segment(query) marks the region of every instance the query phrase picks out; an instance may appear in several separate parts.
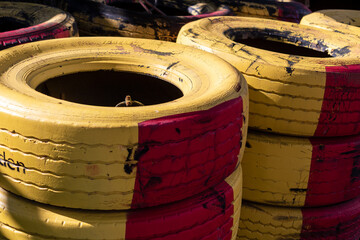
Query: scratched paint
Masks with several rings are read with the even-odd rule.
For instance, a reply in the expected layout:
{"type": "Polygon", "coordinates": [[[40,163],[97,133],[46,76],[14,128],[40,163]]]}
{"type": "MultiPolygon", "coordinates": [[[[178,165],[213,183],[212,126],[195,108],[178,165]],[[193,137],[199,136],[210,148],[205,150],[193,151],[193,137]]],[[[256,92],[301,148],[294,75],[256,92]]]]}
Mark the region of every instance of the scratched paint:
{"type": "Polygon", "coordinates": [[[277,207],[269,205],[264,205],[246,201],[243,202],[238,234],[238,239],[264,239],[271,240],[288,239],[286,240],[294,239],[308,240],[319,239],[335,239],[350,240],[359,239],[360,235],[360,196],[355,199],[338,204],[323,207],[313,208],[295,208],[277,207]]]}
{"type": "MultiPolygon", "coordinates": [[[[180,240],[187,239],[191,240],[204,239],[224,239],[228,240],[232,239],[232,230],[238,226],[233,218],[235,213],[240,206],[240,198],[238,186],[223,181],[223,182],[191,198],[171,204],[166,206],[166,213],[164,212],[165,207],[151,208],[140,209],[142,211],[133,211],[128,214],[126,226],[126,239],[150,239],[154,236],[166,240],[180,240]],[[180,231],[176,229],[187,229],[187,231],[180,231]],[[169,234],[162,234],[166,230],[169,234]],[[162,217],[165,213],[166,217],[162,217]]],[[[239,170],[238,168],[232,175],[239,175],[239,170]]],[[[238,176],[236,181],[240,181],[240,176],[238,176]]]]}
{"type": "Polygon", "coordinates": [[[17,196],[0,188],[0,217],[1,235],[8,239],[25,240],[29,238],[54,239],[72,239],[76,240],[95,239],[113,240],[160,239],[190,240],[209,239],[235,240],[240,215],[241,201],[241,168],[239,167],[230,176],[220,183],[204,192],[198,193],[186,200],[157,207],[125,211],[82,211],[77,209],[61,208],[35,202],[17,196]]]}
{"type": "Polygon", "coordinates": [[[181,29],[177,41],[179,43],[192,46],[216,54],[234,65],[246,78],[250,87],[250,118],[249,127],[269,132],[301,136],[340,136],[360,133],[360,122],[358,116],[357,104],[359,96],[358,87],[354,85],[359,75],[358,67],[360,50],[357,39],[352,36],[297,24],[257,18],[226,16],[200,20],[188,24],[181,29]],[[321,52],[324,56],[315,55],[309,56],[296,55],[279,51],[270,51],[233,41],[240,36],[249,42],[258,36],[261,40],[276,41],[321,52]],[[335,87],[337,79],[343,78],[348,80],[340,80],[335,87]]]}
{"type": "Polygon", "coordinates": [[[145,207],[183,199],[197,192],[203,191],[230,175],[238,164],[238,156],[241,146],[243,122],[243,98],[237,98],[206,111],[170,116],[139,123],[139,146],[136,152],[134,161],[137,161],[137,170],[132,207],[145,207]]]}

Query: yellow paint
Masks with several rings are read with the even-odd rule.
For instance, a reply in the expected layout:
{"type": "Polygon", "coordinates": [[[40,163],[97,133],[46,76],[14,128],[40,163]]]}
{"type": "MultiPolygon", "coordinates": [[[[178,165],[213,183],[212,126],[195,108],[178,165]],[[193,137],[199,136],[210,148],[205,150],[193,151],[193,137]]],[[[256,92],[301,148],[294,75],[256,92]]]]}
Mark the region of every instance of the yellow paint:
{"type": "Polygon", "coordinates": [[[316,129],[322,105],[322,101],[325,89],[326,77],[325,66],[359,63],[358,56],[360,52],[360,48],[353,38],[323,30],[292,23],[266,19],[224,16],[205,19],[189,23],[182,28],[177,39],[178,43],[195,47],[215,54],[223,58],[236,67],[245,77],[249,85],[250,106],[249,127],[286,134],[312,136],[316,129]],[[298,39],[297,43],[284,40],[288,44],[299,45],[303,42],[314,43],[314,49],[319,38],[327,46],[330,54],[337,48],[349,48],[350,52],[345,56],[328,58],[306,57],[280,53],[250,47],[232,40],[232,36],[226,31],[233,30],[253,31],[267,33],[271,31],[287,32],[287,39],[298,39]]]}
{"type": "Polygon", "coordinates": [[[244,174],[243,199],[251,201],[275,205],[296,206],[304,206],[306,195],[306,191],[292,191],[289,189],[307,189],[311,163],[312,151],[312,146],[310,142],[307,138],[297,138],[272,134],[268,134],[251,131],[248,134],[247,146],[242,163],[244,174]]]}
{"type": "Polygon", "coordinates": [[[9,239],[24,240],[28,240],[30,235],[32,239],[53,239],[57,238],[68,239],[87,239],[91,240],[100,239],[125,239],[126,219],[126,212],[122,211],[102,212],[81,211],[72,209],[54,207],[26,200],[18,197],[0,188],[0,234],[9,239]]]}
{"type": "Polygon", "coordinates": [[[319,28],[342,33],[348,35],[352,35],[360,38],[360,11],[358,10],[330,9],[326,9],[328,10],[323,10],[311,13],[307,15],[302,18],[300,24],[306,25],[319,28]]]}
{"type": "MultiPolygon", "coordinates": [[[[9,239],[23,240],[34,239],[86,239],[93,240],[100,239],[125,240],[127,217],[128,211],[90,211],[56,207],[35,202],[19,197],[0,188],[0,234],[9,239]]],[[[233,239],[236,239],[236,234],[240,217],[242,180],[242,170],[240,165],[225,181],[233,188],[234,196],[234,213],[232,217],[234,218],[233,233],[233,239]]],[[[166,206],[160,208],[164,214],[167,214],[166,206]]],[[[190,211],[192,206],[187,206],[183,211],[190,211]]],[[[64,197],[72,198],[77,196],[68,195],[64,197]]],[[[173,209],[172,205],[169,209],[173,209]]],[[[139,209],[135,211],[143,211],[139,209]]],[[[86,199],[89,201],[90,197],[86,199]]]]}
{"type": "Polygon", "coordinates": [[[232,238],[230,239],[236,239],[238,229],[239,225],[239,221],[241,212],[242,194],[243,178],[243,174],[241,165],[238,165],[235,171],[226,179],[225,180],[233,189],[234,199],[233,203],[234,209],[234,213],[232,217],[233,219],[232,234],[232,238]]]}
{"type": "Polygon", "coordinates": [[[181,113],[206,110],[226,101],[243,96],[244,105],[248,106],[247,83],[232,66],[216,56],[173,43],[153,40],[109,37],[91,38],[62,39],[31,43],[5,50],[0,52],[0,135],[0,153],[5,151],[6,155],[24,164],[27,173],[21,175],[19,171],[6,168],[0,170],[4,174],[0,181],[6,189],[35,200],[56,205],[79,208],[98,209],[126,209],[130,207],[136,174],[136,167],[130,175],[124,172],[124,164],[127,158],[129,148],[136,148],[138,144],[138,123],[148,120],[181,113]],[[40,84],[48,79],[63,75],[98,70],[124,71],[150,75],[173,84],[183,92],[183,97],[166,103],[134,108],[123,108],[101,107],[75,103],[50,97],[34,90],[40,84]],[[241,87],[240,92],[235,91],[240,83],[241,87]]]}
{"type": "Polygon", "coordinates": [[[241,216],[237,240],[254,239],[276,240],[283,239],[291,240],[300,239],[300,235],[302,227],[302,214],[300,208],[293,208],[275,207],[267,205],[263,205],[250,202],[243,202],[241,213],[241,216]]]}

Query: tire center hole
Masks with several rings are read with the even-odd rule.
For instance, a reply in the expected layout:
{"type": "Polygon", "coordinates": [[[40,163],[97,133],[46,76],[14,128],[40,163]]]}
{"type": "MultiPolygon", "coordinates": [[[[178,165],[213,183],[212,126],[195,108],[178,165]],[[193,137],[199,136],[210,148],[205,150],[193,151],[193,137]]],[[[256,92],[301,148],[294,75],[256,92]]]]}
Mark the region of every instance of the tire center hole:
{"type": "Polygon", "coordinates": [[[322,50],[317,49],[313,49],[308,46],[300,46],[303,44],[300,42],[295,41],[297,40],[292,41],[292,39],[287,39],[286,36],[281,36],[285,33],[279,32],[278,36],[277,34],[270,34],[258,32],[250,32],[252,31],[245,32],[242,28],[242,31],[233,31],[225,33],[226,36],[236,42],[244,44],[248,46],[270,51],[280,53],[309,57],[315,57],[324,58],[333,57],[325,51],[326,47],[322,45],[322,50]],[[296,42],[297,45],[292,44],[291,42],[296,42]]]}
{"type": "Polygon", "coordinates": [[[172,84],[163,80],[151,76],[128,72],[111,71],[105,70],[99,70],[101,71],[81,72],[51,78],[37,86],[36,90],[49,96],[77,103],[90,105],[101,106],[115,107],[118,103],[123,102],[128,94],[133,101],[138,101],[145,105],[151,105],[163,103],[175,100],[183,96],[181,90],[172,84]]]}
{"type": "Polygon", "coordinates": [[[30,26],[30,24],[29,24],[24,21],[22,21],[12,17],[0,17],[0,32],[3,32],[15,30],[22,28],[25,28],[30,26]]]}

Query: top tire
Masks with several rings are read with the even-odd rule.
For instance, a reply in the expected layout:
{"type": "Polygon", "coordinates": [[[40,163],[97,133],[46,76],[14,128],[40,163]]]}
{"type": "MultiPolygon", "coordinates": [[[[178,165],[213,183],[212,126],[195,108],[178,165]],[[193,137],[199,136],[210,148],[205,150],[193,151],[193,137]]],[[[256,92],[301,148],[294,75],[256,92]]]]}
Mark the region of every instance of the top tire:
{"type": "Polygon", "coordinates": [[[78,36],[77,26],[73,17],[67,13],[59,9],[34,3],[10,2],[0,2],[0,50],[20,44],[30,42],[47,39],[61,38],[68,37],[78,36]]]}
{"type": "Polygon", "coordinates": [[[354,35],[360,37],[360,10],[348,10],[338,9],[336,10],[323,10],[312,13],[302,18],[300,24],[301,24],[328,30],[330,31],[337,32],[349,35],[354,35]]]}
{"type": "Polygon", "coordinates": [[[287,2],[275,0],[276,1],[258,0],[243,0],[239,1],[227,0],[214,0],[212,1],[218,4],[224,4],[230,7],[237,16],[250,17],[268,18],[273,19],[284,21],[293,22],[299,23],[303,16],[304,16],[312,12],[305,5],[299,2],[287,2]]]}
{"type": "Polygon", "coordinates": [[[241,142],[246,140],[248,99],[247,86],[245,80],[232,66],[216,56],[174,43],[142,39],[95,37],[53,40],[23,45],[0,52],[1,67],[0,72],[0,138],[1,186],[9,191],[40,202],[61,206],[89,209],[125,209],[158,205],[183,199],[217,184],[232,172],[238,164],[238,154],[244,154],[241,142]],[[123,100],[127,93],[147,106],[110,108],[123,100]],[[111,104],[105,105],[102,99],[111,104]],[[49,95],[39,93],[36,89],[49,95]]]}
{"type": "Polygon", "coordinates": [[[358,81],[360,72],[360,45],[358,40],[354,37],[302,25],[279,21],[255,18],[235,17],[225,17],[220,17],[204,19],[185,25],[180,32],[176,42],[196,47],[215,54],[223,58],[233,65],[244,74],[250,87],[250,118],[249,127],[260,130],[292,135],[309,136],[336,136],[351,135],[360,133],[360,86],[358,81]],[[268,43],[270,50],[263,49],[268,43]],[[293,50],[294,45],[299,47],[293,50]]]}

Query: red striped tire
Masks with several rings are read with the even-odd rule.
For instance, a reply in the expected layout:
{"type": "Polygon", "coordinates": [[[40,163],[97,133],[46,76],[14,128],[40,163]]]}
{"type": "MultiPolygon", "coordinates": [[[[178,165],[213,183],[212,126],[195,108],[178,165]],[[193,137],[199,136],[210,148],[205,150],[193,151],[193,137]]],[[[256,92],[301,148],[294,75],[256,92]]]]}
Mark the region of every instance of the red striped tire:
{"type": "Polygon", "coordinates": [[[10,2],[4,1],[6,2],[0,2],[0,50],[20,44],[41,40],[59,38],[78,36],[77,26],[73,17],[64,11],[52,7],[30,3],[10,2]]]}
{"type": "Polygon", "coordinates": [[[292,23],[256,18],[234,17],[225,16],[221,17],[203,19],[185,25],[180,31],[177,42],[204,50],[218,55],[236,67],[245,77],[249,85],[250,105],[250,118],[249,127],[265,131],[290,135],[311,136],[339,136],[360,134],[360,89],[358,80],[360,75],[360,45],[358,39],[352,36],[292,23]]]}
{"type": "Polygon", "coordinates": [[[29,239],[62,239],[93,240],[97,239],[112,240],[123,239],[132,240],[145,239],[150,240],[154,239],[171,240],[208,240],[215,239],[230,240],[236,238],[241,205],[241,169],[239,166],[234,173],[221,183],[206,191],[188,199],[164,206],[130,211],[87,211],[54,207],[30,201],[14,195],[2,189],[0,191],[0,233],[10,239],[22,240],[29,239]]]}
{"type": "Polygon", "coordinates": [[[93,209],[129,209],[163,204],[183,199],[205,190],[219,183],[232,173],[239,163],[238,155],[242,156],[246,139],[248,112],[248,95],[246,81],[230,64],[211,54],[170,42],[133,38],[83,37],[30,43],[0,52],[0,61],[4,63],[0,69],[0,155],[0,182],[2,187],[12,192],[43,203],[76,208],[93,209]],[[135,107],[113,107],[129,93],[147,106],[135,107]],[[45,90],[41,92],[34,91],[42,86],[45,90]],[[103,105],[102,98],[107,104],[103,105]]]}
{"type": "Polygon", "coordinates": [[[248,133],[246,148],[242,163],[244,174],[243,198],[246,200],[273,205],[293,206],[304,206],[308,207],[328,205],[342,202],[356,197],[360,195],[360,163],[359,159],[360,153],[360,136],[333,138],[300,138],[269,134],[252,131],[248,133]]]}
{"type": "Polygon", "coordinates": [[[319,240],[317,239],[330,240],[340,239],[343,240],[358,240],[360,237],[360,197],[355,199],[338,204],[325,207],[313,208],[290,208],[280,207],[258,204],[246,201],[243,201],[242,206],[240,224],[239,222],[238,240],[249,239],[259,239],[274,240],[283,239],[319,240]]]}

